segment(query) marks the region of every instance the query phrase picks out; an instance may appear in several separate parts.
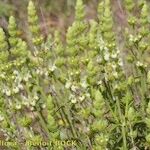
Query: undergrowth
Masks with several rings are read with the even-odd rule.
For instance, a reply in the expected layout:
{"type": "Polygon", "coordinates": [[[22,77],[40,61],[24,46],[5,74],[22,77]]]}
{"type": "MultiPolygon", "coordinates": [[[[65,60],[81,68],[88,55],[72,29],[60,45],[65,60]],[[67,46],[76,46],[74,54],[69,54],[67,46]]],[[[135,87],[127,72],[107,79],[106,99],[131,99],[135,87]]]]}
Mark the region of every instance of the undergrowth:
{"type": "Polygon", "coordinates": [[[97,14],[97,20],[91,20],[87,21],[85,18],[85,7],[82,0],[77,0],[76,7],[75,17],[74,21],[67,31],[65,43],[63,41],[59,31],[55,31],[54,35],[49,34],[48,38],[44,38],[40,31],[40,27],[34,3],[30,1],[28,7],[28,20],[29,42],[24,41],[21,37],[15,18],[10,15],[7,36],[2,28],[0,28],[0,131],[3,136],[2,140],[10,142],[16,141],[18,143],[3,147],[4,148],[18,150],[50,149],[57,150],[69,149],[86,150],[146,150],[150,149],[150,96],[149,92],[150,88],[149,54],[150,46],[149,42],[150,38],[149,29],[150,25],[148,4],[145,0],[135,3],[131,0],[124,0],[124,8],[126,12],[127,26],[123,29],[123,48],[120,48],[120,44],[117,39],[114,20],[111,5],[109,0],[105,0],[99,3],[97,14]],[[26,141],[39,142],[37,141],[69,140],[76,140],[76,146],[57,145],[53,144],[44,147],[39,145],[25,145],[26,141]],[[135,13],[137,7],[139,13],[135,13]]]}

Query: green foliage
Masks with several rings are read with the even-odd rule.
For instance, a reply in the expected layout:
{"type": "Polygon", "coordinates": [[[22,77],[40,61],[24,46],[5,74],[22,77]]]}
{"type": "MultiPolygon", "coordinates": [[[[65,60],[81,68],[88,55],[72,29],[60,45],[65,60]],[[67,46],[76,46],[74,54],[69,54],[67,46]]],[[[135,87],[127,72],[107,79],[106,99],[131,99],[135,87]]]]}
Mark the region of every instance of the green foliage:
{"type": "Polygon", "coordinates": [[[125,6],[128,11],[131,12],[133,11],[135,4],[133,0],[125,0],[125,6]]]}
{"type": "Polygon", "coordinates": [[[9,41],[10,45],[12,48],[12,50],[15,46],[16,48],[18,37],[18,31],[16,21],[14,17],[12,15],[9,19],[9,21],[8,32],[10,36],[9,41]]]}
{"type": "Polygon", "coordinates": [[[75,11],[76,9],[75,13],[76,11],[75,16],[76,21],[83,21],[84,17],[85,19],[85,14],[83,2],[82,0],[77,0],[76,5],[75,11]]]}
{"type": "MultiPolygon", "coordinates": [[[[45,147],[49,149],[82,149],[104,150],[108,149],[112,150],[119,149],[125,150],[132,149],[150,149],[150,96],[149,92],[150,88],[150,63],[147,57],[149,50],[149,22],[148,3],[144,1],[139,14],[139,22],[137,22],[137,17],[133,15],[132,10],[135,7],[133,1],[125,0],[125,6],[128,16],[128,26],[121,32],[124,33],[123,50],[120,50],[120,43],[116,40],[113,16],[110,0],[101,1],[98,7],[98,21],[94,20],[89,21],[85,20],[85,14],[84,5],[81,0],[77,0],[76,7],[75,19],[73,23],[68,29],[66,35],[66,40],[62,40],[61,34],[56,30],[54,34],[51,34],[44,40],[40,32],[40,27],[34,3],[30,1],[28,7],[28,19],[29,33],[31,34],[32,44],[24,41],[19,34],[18,26],[14,17],[10,15],[8,27],[8,38],[5,34],[2,28],[0,28],[0,123],[1,133],[9,141],[15,140],[18,144],[14,147],[9,148],[22,149],[21,143],[26,140],[34,142],[62,140],[76,140],[77,146],[61,145],[57,146],[56,143],[45,147]],[[126,57],[122,58],[122,53],[126,53],[126,57]]],[[[31,146],[25,145],[25,149],[43,149],[41,145],[31,146]]]]}
{"type": "Polygon", "coordinates": [[[54,112],[55,111],[54,108],[55,108],[53,102],[52,101],[52,97],[50,96],[48,96],[47,101],[47,107],[48,113],[47,111],[48,115],[48,119],[47,117],[48,123],[48,128],[51,133],[51,135],[50,133],[51,138],[55,139],[58,138],[59,134],[58,127],[54,117],[53,118],[54,112]]]}
{"type": "Polygon", "coordinates": [[[8,45],[6,41],[6,37],[4,32],[2,28],[0,28],[0,44],[1,42],[0,48],[0,52],[5,51],[7,51],[8,45]]]}
{"type": "Polygon", "coordinates": [[[105,0],[104,4],[102,1],[99,5],[98,10],[99,16],[98,14],[99,18],[99,29],[103,37],[103,39],[111,45],[112,43],[115,39],[113,31],[113,21],[111,8],[110,4],[110,0],[105,0]]]}
{"type": "Polygon", "coordinates": [[[2,28],[0,28],[0,63],[2,63],[7,62],[8,56],[8,43],[7,43],[5,34],[2,28]]]}
{"type": "Polygon", "coordinates": [[[98,150],[99,149],[106,149],[107,147],[108,137],[108,133],[106,132],[108,123],[107,122],[105,118],[104,119],[105,111],[106,111],[105,108],[105,104],[102,94],[97,90],[95,90],[94,93],[94,99],[95,99],[93,103],[93,113],[96,119],[94,121],[92,126],[92,130],[96,133],[94,141],[95,142],[94,149],[98,150]]]}
{"type": "Polygon", "coordinates": [[[91,19],[90,24],[89,38],[89,47],[92,49],[96,49],[97,51],[98,47],[98,41],[97,40],[98,36],[97,31],[98,33],[98,23],[96,21],[92,20],[91,19]]]}
{"type": "Polygon", "coordinates": [[[28,7],[28,18],[29,28],[32,35],[31,34],[32,38],[33,45],[34,43],[36,47],[37,46],[41,44],[43,40],[43,38],[40,33],[40,28],[38,20],[38,15],[37,17],[36,9],[33,2],[31,1],[30,0],[28,7]]]}
{"type": "Polygon", "coordinates": [[[8,32],[9,34],[9,41],[11,49],[10,50],[12,54],[13,57],[19,57],[17,58],[22,57],[26,57],[27,55],[27,45],[25,41],[24,41],[20,38],[19,37],[19,30],[18,30],[15,18],[12,16],[9,18],[8,32]]]}

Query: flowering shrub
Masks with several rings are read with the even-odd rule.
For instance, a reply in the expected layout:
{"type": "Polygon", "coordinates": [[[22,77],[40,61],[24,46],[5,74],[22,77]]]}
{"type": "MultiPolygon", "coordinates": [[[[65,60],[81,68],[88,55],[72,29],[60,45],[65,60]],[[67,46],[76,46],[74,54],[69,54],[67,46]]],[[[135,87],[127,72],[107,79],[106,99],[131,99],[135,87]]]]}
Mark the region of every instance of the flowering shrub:
{"type": "Polygon", "coordinates": [[[99,150],[123,150],[136,149],[145,150],[150,148],[150,97],[149,93],[150,85],[150,77],[148,52],[150,48],[149,42],[150,38],[149,29],[150,25],[148,4],[145,0],[141,1],[136,4],[131,0],[125,0],[124,4],[127,16],[128,26],[123,30],[124,36],[124,48],[120,49],[120,44],[117,40],[110,2],[109,0],[101,1],[98,7],[98,21],[93,20],[87,21],[85,17],[84,5],[82,0],[77,0],[76,7],[75,20],[66,33],[66,42],[62,42],[60,33],[55,31],[54,36],[50,35],[45,39],[40,32],[40,27],[38,24],[38,17],[36,13],[36,9],[32,1],[29,2],[28,9],[29,42],[24,41],[20,36],[14,16],[9,17],[8,36],[6,36],[2,28],[0,28],[0,130],[4,141],[13,142],[14,140],[18,144],[4,145],[9,149],[51,149],[58,150],[56,149],[99,150]],[[29,145],[24,143],[27,141],[37,142],[42,141],[69,140],[76,140],[76,145],[69,146],[61,144],[57,145],[55,144],[43,146],[34,144],[29,145]],[[139,6],[139,14],[134,14],[135,5],[139,6]],[[122,56],[125,52],[125,57],[122,56]]]}

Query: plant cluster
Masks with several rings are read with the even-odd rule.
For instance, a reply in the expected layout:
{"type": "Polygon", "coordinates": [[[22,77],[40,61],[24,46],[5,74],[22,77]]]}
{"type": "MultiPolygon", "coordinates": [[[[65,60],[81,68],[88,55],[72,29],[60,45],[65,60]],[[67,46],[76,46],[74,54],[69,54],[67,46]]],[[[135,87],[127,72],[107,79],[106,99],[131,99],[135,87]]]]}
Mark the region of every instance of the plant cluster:
{"type": "Polygon", "coordinates": [[[8,28],[8,36],[6,36],[2,28],[0,28],[0,130],[3,135],[5,141],[12,142],[17,140],[17,144],[12,145],[6,148],[18,150],[23,149],[31,150],[38,149],[46,149],[61,150],[65,149],[90,150],[128,150],[133,149],[148,150],[150,146],[150,84],[149,58],[147,57],[149,53],[150,47],[149,41],[150,37],[149,31],[150,25],[148,4],[145,0],[135,3],[131,0],[125,0],[124,4],[127,16],[128,25],[124,30],[124,47],[121,51],[116,36],[114,22],[110,0],[103,0],[98,6],[97,20],[86,21],[85,16],[85,7],[82,0],[77,0],[75,10],[75,19],[72,25],[68,29],[66,35],[66,41],[63,43],[59,31],[55,31],[54,35],[50,34],[45,40],[40,32],[40,28],[34,3],[30,1],[28,7],[28,24],[30,44],[23,40],[20,36],[15,17],[10,16],[8,28]],[[40,145],[25,145],[25,141],[30,141],[37,142],[41,141],[68,140],[76,140],[77,146],[56,145],[47,145],[43,147],[40,145]],[[122,53],[126,53],[125,57],[122,57],[122,53]],[[138,5],[138,13],[135,14],[138,5]]]}

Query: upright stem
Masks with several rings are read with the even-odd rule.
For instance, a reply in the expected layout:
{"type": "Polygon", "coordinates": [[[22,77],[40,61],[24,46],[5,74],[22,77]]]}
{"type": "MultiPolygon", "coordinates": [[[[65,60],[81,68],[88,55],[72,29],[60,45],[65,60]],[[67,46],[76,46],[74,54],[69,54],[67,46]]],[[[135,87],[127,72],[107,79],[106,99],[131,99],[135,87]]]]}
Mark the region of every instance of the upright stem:
{"type": "Polygon", "coordinates": [[[122,125],[122,130],[121,128],[122,132],[123,142],[123,146],[124,150],[127,150],[127,146],[126,135],[126,128],[125,130],[126,123],[125,118],[122,114],[120,106],[120,103],[118,98],[116,98],[117,108],[118,106],[118,111],[120,119],[120,121],[122,125]]]}

